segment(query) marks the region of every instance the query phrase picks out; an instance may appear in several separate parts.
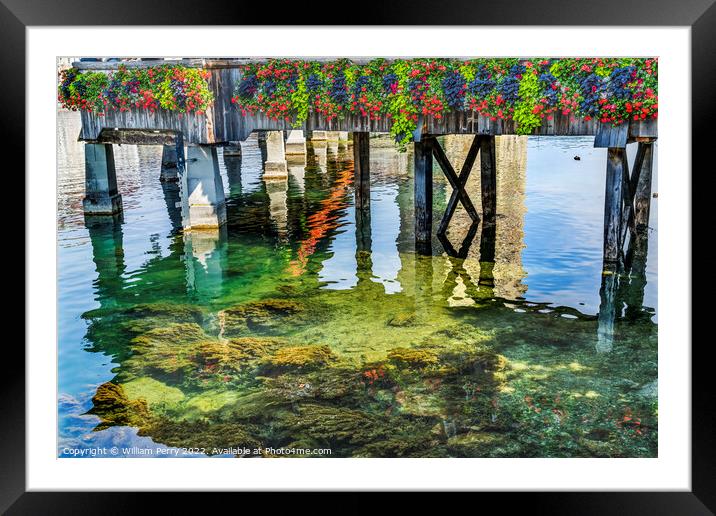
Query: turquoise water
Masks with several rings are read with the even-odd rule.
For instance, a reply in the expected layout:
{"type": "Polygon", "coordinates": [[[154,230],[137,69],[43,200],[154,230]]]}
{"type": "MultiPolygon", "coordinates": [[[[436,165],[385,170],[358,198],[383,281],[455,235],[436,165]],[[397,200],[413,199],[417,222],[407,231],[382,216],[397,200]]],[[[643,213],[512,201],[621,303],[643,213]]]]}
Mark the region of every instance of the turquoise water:
{"type": "MultiPolygon", "coordinates": [[[[84,174],[77,114],[61,112],[58,119],[59,395],[58,453],[61,457],[100,454],[97,450],[119,447],[116,456],[253,456],[240,450],[261,448],[261,456],[282,456],[291,450],[320,450],[321,456],[517,456],[657,456],[657,203],[652,201],[648,256],[629,273],[603,276],[601,258],[605,150],[592,148],[592,138],[532,137],[498,144],[498,218],[494,239],[480,228],[458,258],[445,249],[459,249],[468,231],[468,216],[459,208],[449,234],[450,246],[434,237],[430,258],[415,255],[412,221],[412,154],[398,154],[386,138],[371,138],[371,224],[361,223],[353,207],[351,149],[334,142],[309,147],[306,161],[289,161],[289,181],[266,183],[261,179],[261,154],[255,136],[243,144],[241,157],[219,155],[229,223],[220,232],[182,234],[176,185],[159,182],[161,147],[114,147],[124,214],[116,220],[85,221],[81,208],[84,174]]],[[[435,229],[450,191],[435,167],[435,229]]],[[[459,163],[466,150],[465,140],[454,136],[443,141],[449,156],[459,163]]],[[[479,211],[479,174],[473,174],[467,187],[479,211]]]]}

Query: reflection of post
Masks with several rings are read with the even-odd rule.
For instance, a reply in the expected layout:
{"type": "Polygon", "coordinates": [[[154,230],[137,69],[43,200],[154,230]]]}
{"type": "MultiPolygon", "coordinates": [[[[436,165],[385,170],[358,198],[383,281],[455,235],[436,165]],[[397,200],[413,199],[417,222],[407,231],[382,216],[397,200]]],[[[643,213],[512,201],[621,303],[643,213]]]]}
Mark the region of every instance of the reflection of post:
{"type": "Polygon", "coordinates": [[[429,318],[432,305],[433,285],[433,257],[430,255],[415,254],[415,275],[414,279],[415,305],[416,315],[421,319],[425,319],[429,318]]]}
{"type": "Polygon", "coordinates": [[[215,230],[196,230],[186,232],[184,236],[185,250],[186,276],[188,289],[202,296],[214,298],[221,296],[224,271],[226,267],[227,251],[227,230],[225,225],[215,230]]]}
{"type": "Polygon", "coordinates": [[[432,214],[433,186],[433,145],[434,137],[424,135],[421,141],[414,143],[414,172],[415,202],[415,229],[416,251],[420,254],[431,254],[432,214]]]}
{"type": "Polygon", "coordinates": [[[496,220],[497,196],[497,185],[496,178],[497,174],[496,165],[495,136],[489,136],[481,138],[480,143],[481,171],[481,182],[483,221],[484,224],[494,224],[496,220]]]}
{"type": "Polygon", "coordinates": [[[336,157],[338,153],[339,143],[339,137],[337,131],[327,131],[327,151],[331,156],[336,157]]]}
{"type": "Polygon", "coordinates": [[[625,278],[621,280],[624,285],[624,292],[619,296],[624,300],[625,306],[625,318],[632,321],[638,320],[643,318],[647,319],[651,318],[652,312],[645,309],[643,305],[646,285],[647,284],[646,271],[648,248],[648,235],[647,231],[637,231],[630,240],[626,259],[628,275],[628,284],[625,278]]]}
{"type": "Polygon", "coordinates": [[[242,177],[241,173],[242,159],[241,153],[227,152],[228,147],[224,147],[223,159],[226,170],[230,195],[240,194],[242,190],[242,185],[241,181],[242,177]]]}
{"type": "Polygon", "coordinates": [[[355,132],[353,152],[354,156],[354,183],[356,227],[356,248],[357,274],[359,281],[369,280],[372,275],[372,265],[371,252],[372,248],[371,229],[370,196],[369,140],[369,132],[355,132]]]}
{"type": "Polygon", "coordinates": [[[482,287],[487,287],[492,292],[495,285],[494,270],[495,264],[496,232],[496,228],[495,224],[484,224],[482,228],[480,243],[480,275],[478,284],[482,287]]]}
{"type": "Polygon", "coordinates": [[[327,164],[327,142],[324,140],[312,140],[310,146],[314,157],[315,163],[319,170],[319,172],[325,172],[327,164]]]}
{"type": "Polygon", "coordinates": [[[180,186],[175,182],[162,182],[161,184],[168,213],[173,229],[178,229],[182,227],[181,200],[180,186]]]}
{"type": "Polygon", "coordinates": [[[598,317],[598,328],[596,350],[599,353],[606,353],[611,351],[613,347],[614,333],[614,328],[617,315],[617,305],[618,275],[617,268],[613,263],[605,262],[602,278],[600,292],[600,305],[598,317]]]}
{"type": "Polygon", "coordinates": [[[177,163],[178,154],[176,145],[163,145],[160,177],[160,181],[165,182],[175,182],[179,180],[179,173],[177,163]]]}
{"type": "Polygon", "coordinates": [[[122,292],[124,284],[122,276],[125,270],[122,225],[123,219],[121,214],[85,217],[85,226],[88,231],[92,248],[93,258],[98,276],[96,283],[96,297],[102,307],[117,306],[117,295],[122,292]]]}
{"type": "Polygon", "coordinates": [[[523,295],[527,287],[522,283],[525,273],[522,264],[521,254],[524,247],[524,221],[526,209],[525,200],[527,168],[527,152],[528,136],[497,136],[495,140],[497,171],[497,211],[500,220],[496,224],[494,264],[494,295],[507,299],[514,299],[523,295]]]}
{"type": "Polygon", "coordinates": [[[302,154],[298,155],[293,155],[287,158],[287,162],[289,175],[299,192],[303,193],[305,190],[305,170],[307,163],[306,158],[306,154],[302,154]]]}
{"type": "Polygon", "coordinates": [[[286,179],[273,179],[265,181],[266,191],[269,197],[269,214],[271,219],[275,226],[280,239],[285,239],[288,233],[287,227],[288,217],[287,194],[287,189],[288,183],[286,179]]]}

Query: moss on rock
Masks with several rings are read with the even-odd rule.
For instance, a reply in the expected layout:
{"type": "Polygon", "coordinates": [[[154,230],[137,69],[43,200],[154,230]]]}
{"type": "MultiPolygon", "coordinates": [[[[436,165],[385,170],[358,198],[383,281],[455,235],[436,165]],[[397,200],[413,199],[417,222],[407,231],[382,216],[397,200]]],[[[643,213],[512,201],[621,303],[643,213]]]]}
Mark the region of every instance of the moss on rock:
{"type": "Polygon", "coordinates": [[[308,345],[306,346],[291,346],[282,348],[278,350],[272,355],[263,359],[263,368],[269,370],[274,369],[281,370],[295,368],[313,368],[325,365],[336,359],[330,348],[325,345],[308,345]]]}
{"type": "Polygon", "coordinates": [[[407,348],[401,348],[403,347],[391,349],[387,355],[388,359],[400,366],[412,368],[422,368],[429,365],[436,364],[438,361],[438,356],[433,351],[425,349],[407,348]]]}
{"type": "Polygon", "coordinates": [[[113,426],[142,426],[148,421],[150,417],[146,401],[142,399],[136,400],[130,400],[127,396],[122,386],[111,382],[107,382],[99,386],[95,394],[92,399],[93,407],[86,413],[98,416],[101,420],[94,430],[97,431],[113,426]]]}
{"type": "Polygon", "coordinates": [[[246,303],[225,309],[219,312],[219,318],[223,331],[224,336],[228,337],[245,335],[246,331],[280,331],[286,323],[297,322],[299,316],[304,310],[304,306],[296,301],[285,299],[266,299],[258,301],[246,303]]]}

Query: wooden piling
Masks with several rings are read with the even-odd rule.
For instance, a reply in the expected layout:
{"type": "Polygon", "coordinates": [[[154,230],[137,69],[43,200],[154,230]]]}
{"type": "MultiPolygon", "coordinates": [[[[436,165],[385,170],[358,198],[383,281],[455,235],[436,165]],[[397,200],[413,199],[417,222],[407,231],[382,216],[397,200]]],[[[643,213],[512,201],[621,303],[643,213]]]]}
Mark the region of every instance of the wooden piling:
{"type": "Polygon", "coordinates": [[[640,164],[640,171],[634,192],[634,213],[635,225],[637,232],[645,231],[648,227],[650,210],[652,177],[653,151],[653,143],[649,142],[647,143],[639,143],[639,151],[643,151],[643,158],[640,164]]]}
{"type": "Polygon", "coordinates": [[[356,210],[363,209],[369,209],[370,205],[370,179],[369,156],[369,132],[353,132],[354,171],[355,204],[356,210]]]}
{"type": "Polygon", "coordinates": [[[604,235],[603,258],[606,263],[618,263],[621,251],[621,230],[622,206],[624,191],[623,177],[626,160],[626,150],[622,148],[608,148],[608,154],[605,193],[604,226],[604,235]]]}
{"type": "Polygon", "coordinates": [[[483,220],[483,224],[494,224],[496,220],[497,189],[496,176],[496,163],[495,136],[485,136],[480,139],[481,175],[481,189],[483,220]]]}
{"type": "Polygon", "coordinates": [[[433,182],[433,146],[435,138],[431,136],[423,136],[420,142],[414,142],[414,177],[415,199],[415,231],[416,251],[421,254],[430,254],[432,226],[433,182]]]}

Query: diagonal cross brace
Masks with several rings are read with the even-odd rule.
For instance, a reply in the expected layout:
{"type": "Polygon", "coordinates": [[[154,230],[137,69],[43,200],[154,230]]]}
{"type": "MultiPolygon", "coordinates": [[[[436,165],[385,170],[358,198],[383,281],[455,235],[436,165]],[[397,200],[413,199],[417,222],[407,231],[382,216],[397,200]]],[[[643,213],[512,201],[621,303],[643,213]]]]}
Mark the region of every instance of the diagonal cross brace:
{"type": "Polygon", "coordinates": [[[472,143],[458,177],[439,143],[435,140],[433,146],[433,153],[440,166],[451,185],[453,189],[445,212],[439,226],[438,231],[439,234],[444,234],[453,216],[459,200],[474,222],[479,222],[480,218],[465,189],[465,186],[471,172],[480,147],[480,136],[476,135],[472,143]]]}

